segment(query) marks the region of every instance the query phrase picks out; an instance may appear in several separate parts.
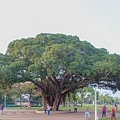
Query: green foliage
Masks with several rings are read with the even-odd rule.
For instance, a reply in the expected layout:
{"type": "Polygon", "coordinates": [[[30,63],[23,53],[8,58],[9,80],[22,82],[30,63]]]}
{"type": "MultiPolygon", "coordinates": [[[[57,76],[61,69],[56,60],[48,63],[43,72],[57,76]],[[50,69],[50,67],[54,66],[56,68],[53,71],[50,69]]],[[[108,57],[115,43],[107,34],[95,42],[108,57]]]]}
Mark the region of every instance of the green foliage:
{"type": "MultiPolygon", "coordinates": [[[[118,90],[120,87],[120,56],[116,54],[110,55],[105,48],[100,49],[96,48],[90,43],[86,41],[80,41],[77,36],[66,35],[62,34],[56,34],[42,33],[33,38],[24,38],[20,40],[15,40],[9,44],[5,55],[1,55],[0,59],[1,63],[1,67],[0,72],[1,76],[2,76],[0,81],[10,82],[12,84],[18,82],[30,81],[37,85],[42,92],[42,94],[50,105],[59,105],[61,96],[64,98],[68,92],[73,91],[79,88],[83,88],[90,83],[97,82],[98,84],[102,81],[112,82],[112,85],[108,83],[108,87],[116,91],[116,84],[118,90]],[[2,56],[5,58],[3,60],[2,56]],[[8,58],[10,58],[8,63],[8,58]]],[[[105,87],[107,85],[103,83],[101,87],[105,87]]]]}
{"type": "Polygon", "coordinates": [[[106,88],[106,89],[110,88],[115,91],[119,89],[120,89],[120,55],[114,54],[109,54],[111,55],[106,55],[105,59],[101,61],[96,62],[94,66],[93,65],[93,70],[95,74],[93,75],[95,75],[97,80],[100,81],[101,81],[101,82],[100,86],[106,88]]]}

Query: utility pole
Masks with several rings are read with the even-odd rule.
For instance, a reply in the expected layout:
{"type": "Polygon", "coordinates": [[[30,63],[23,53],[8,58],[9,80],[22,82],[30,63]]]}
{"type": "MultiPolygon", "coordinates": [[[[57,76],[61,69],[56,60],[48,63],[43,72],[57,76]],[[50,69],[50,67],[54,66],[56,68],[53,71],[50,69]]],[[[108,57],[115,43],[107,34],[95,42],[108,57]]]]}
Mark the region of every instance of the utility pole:
{"type": "Polygon", "coordinates": [[[97,85],[95,85],[95,91],[94,89],[95,93],[95,120],[98,120],[97,113],[97,100],[96,89],[97,85]]]}

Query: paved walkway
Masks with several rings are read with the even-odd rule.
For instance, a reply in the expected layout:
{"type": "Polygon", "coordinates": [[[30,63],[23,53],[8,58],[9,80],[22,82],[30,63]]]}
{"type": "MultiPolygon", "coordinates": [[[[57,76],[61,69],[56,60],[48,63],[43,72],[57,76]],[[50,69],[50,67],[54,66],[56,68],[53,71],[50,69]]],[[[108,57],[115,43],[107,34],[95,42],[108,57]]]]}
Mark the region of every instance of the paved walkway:
{"type": "MultiPolygon", "coordinates": [[[[7,110],[4,110],[2,115],[0,115],[0,118],[3,118],[9,120],[85,120],[84,115],[84,111],[78,111],[77,113],[66,111],[51,111],[51,115],[47,116],[49,115],[42,113],[44,112],[38,113],[37,114],[35,110],[11,110],[5,109],[7,110]]],[[[91,120],[94,120],[94,111],[91,111],[91,120]]],[[[107,117],[110,117],[110,113],[111,112],[107,113],[107,117]]],[[[98,117],[100,118],[101,117],[101,113],[98,113],[98,117]]],[[[120,113],[115,114],[118,116],[120,116],[120,113]]]]}

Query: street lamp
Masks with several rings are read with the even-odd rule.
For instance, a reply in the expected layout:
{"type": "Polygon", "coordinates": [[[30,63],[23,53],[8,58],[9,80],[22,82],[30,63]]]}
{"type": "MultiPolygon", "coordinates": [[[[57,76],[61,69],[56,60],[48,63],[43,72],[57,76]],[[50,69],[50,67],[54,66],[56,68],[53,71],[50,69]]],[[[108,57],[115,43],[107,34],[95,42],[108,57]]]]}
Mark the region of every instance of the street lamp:
{"type": "Polygon", "coordinates": [[[95,93],[95,120],[98,120],[97,113],[97,98],[96,91],[97,85],[98,84],[94,85],[95,91],[94,89],[95,93]]]}
{"type": "Polygon", "coordinates": [[[95,120],[98,120],[97,111],[97,93],[96,95],[97,84],[91,84],[88,86],[93,88],[94,86],[94,92],[95,96],[94,99],[95,111],[95,120]]]}

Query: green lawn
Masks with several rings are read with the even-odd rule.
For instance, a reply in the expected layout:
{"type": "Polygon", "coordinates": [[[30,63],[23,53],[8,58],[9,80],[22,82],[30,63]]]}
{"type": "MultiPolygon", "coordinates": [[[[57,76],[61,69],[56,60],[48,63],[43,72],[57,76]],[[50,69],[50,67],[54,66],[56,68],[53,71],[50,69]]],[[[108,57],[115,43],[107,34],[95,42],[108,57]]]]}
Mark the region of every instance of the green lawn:
{"type": "MultiPolygon", "coordinates": [[[[89,106],[91,110],[95,110],[95,106],[91,104],[87,105],[89,104],[83,104],[82,108],[80,105],[78,108],[78,110],[86,110],[86,106],[88,105],[89,106]]],[[[71,107],[65,106],[67,107],[62,107],[62,106],[58,109],[60,110],[69,110],[69,109],[73,110],[74,108],[74,106],[72,104],[71,107]]],[[[107,111],[111,111],[111,108],[114,106],[112,105],[106,105],[107,109],[107,111]]],[[[102,105],[97,105],[97,110],[100,111],[101,111],[102,107],[101,109],[102,105]]],[[[120,111],[119,109],[118,111],[120,111]]]]}
{"type": "MultiPolygon", "coordinates": [[[[70,110],[68,109],[73,110],[74,110],[74,106],[72,104],[69,108],[68,104],[66,107],[61,106],[60,105],[59,110],[70,110]]],[[[7,107],[7,109],[11,109],[24,110],[28,110],[26,107],[21,108],[19,107],[7,107]]],[[[78,110],[86,110],[86,107],[88,104],[83,104],[82,108],[79,104],[78,110]]],[[[29,110],[43,110],[43,108],[41,107],[31,107],[29,110]]],[[[107,109],[107,111],[111,111],[111,108],[114,106],[112,105],[106,105],[107,109]]],[[[90,109],[93,110],[95,110],[95,106],[91,104],[89,104],[90,109]]],[[[102,107],[101,109],[102,105],[97,105],[97,110],[100,111],[101,111],[102,107]]],[[[118,110],[119,111],[120,113],[120,110],[118,110]]]]}
{"type": "Polygon", "coordinates": [[[13,120],[11,119],[0,119],[1,120],[13,120]]]}
{"type": "MultiPolygon", "coordinates": [[[[110,120],[110,118],[100,118],[102,119],[98,119],[101,120],[110,120]]],[[[118,120],[120,120],[120,118],[115,118],[118,120]]]]}

